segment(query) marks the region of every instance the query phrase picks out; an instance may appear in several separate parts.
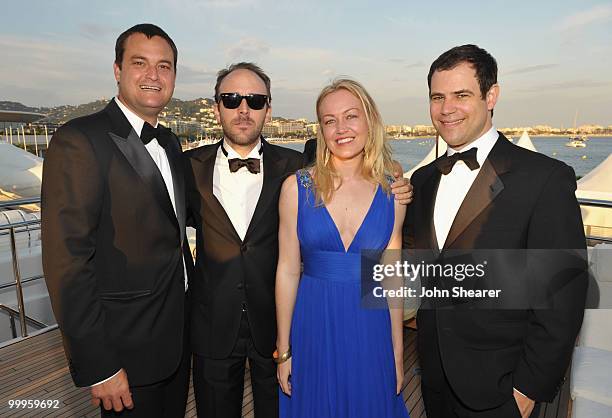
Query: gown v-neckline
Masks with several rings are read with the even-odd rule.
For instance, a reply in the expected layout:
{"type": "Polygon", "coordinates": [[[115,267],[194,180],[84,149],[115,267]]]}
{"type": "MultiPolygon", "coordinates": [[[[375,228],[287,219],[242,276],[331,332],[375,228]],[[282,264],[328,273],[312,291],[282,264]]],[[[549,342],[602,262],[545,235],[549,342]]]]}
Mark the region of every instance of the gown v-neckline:
{"type": "Polygon", "coordinates": [[[346,248],[338,227],[327,207],[324,203],[323,208],[329,220],[333,226],[334,231],[343,253],[348,254],[360,233],[370,214],[371,213],[378,194],[379,194],[380,185],[376,185],[376,189],[369,206],[367,211],[349,245],[346,248]]]}

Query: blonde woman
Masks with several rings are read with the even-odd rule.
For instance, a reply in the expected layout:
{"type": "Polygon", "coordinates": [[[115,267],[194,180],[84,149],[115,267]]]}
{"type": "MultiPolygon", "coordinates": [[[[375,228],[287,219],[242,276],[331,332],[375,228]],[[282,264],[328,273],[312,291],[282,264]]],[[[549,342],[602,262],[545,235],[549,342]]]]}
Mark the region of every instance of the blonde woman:
{"type": "Polygon", "coordinates": [[[277,374],[280,386],[280,417],[285,418],[408,418],[400,392],[403,375],[402,309],[366,309],[361,306],[361,250],[370,249],[377,250],[401,248],[401,230],[406,206],[395,202],[390,192],[389,175],[393,170],[390,151],[384,136],[384,127],[379,113],[371,97],[358,82],[340,78],[320,92],[316,107],[319,124],[316,161],[313,167],[299,171],[284,182],[280,195],[279,257],[276,280],[277,324],[278,328],[276,360],[278,364],[277,374]],[[303,259],[303,274],[299,261],[303,259]]]}

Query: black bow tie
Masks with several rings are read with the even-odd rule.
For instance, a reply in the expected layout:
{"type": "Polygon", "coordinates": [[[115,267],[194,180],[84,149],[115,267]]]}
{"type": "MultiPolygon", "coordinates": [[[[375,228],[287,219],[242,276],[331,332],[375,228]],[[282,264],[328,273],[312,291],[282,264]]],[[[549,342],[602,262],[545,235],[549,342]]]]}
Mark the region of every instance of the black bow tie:
{"type": "Polygon", "coordinates": [[[229,164],[230,172],[234,172],[238,171],[242,167],[247,167],[248,171],[254,174],[260,173],[260,159],[256,158],[249,158],[245,159],[235,158],[233,159],[229,159],[229,164]]]}
{"type": "Polygon", "coordinates": [[[474,170],[479,168],[480,166],[477,160],[477,148],[472,148],[464,152],[459,152],[455,153],[450,156],[444,156],[436,160],[435,164],[439,171],[444,175],[446,175],[450,173],[455,163],[459,160],[463,160],[470,170],[474,170]]]}
{"type": "Polygon", "coordinates": [[[164,147],[164,148],[168,145],[169,141],[168,129],[159,124],[156,128],[155,128],[147,122],[145,122],[142,129],[140,137],[141,140],[145,145],[149,143],[152,139],[156,139],[160,146],[164,147]]]}
{"type": "MultiPolygon", "coordinates": [[[[260,158],[248,158],[244,159],[236,158],[231,158],[233,159],[228,159],[230,172],[233,173],[237,171],[242,167],[246,167],[250,173],[256,174],[261,172],[260,165],[260,158]]],[[[227,158],[228,153],[225,149],[222,142],[221,147],[222,151],[227,158]]],[[[262,154],[262,148],[260,145],[259,154],[262,154]]]]}

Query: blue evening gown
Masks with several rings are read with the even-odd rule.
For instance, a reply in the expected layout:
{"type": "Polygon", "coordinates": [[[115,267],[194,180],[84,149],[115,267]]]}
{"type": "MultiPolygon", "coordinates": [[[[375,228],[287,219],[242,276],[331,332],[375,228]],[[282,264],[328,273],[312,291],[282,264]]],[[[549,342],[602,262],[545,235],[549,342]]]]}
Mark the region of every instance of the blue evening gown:
{"type": "Polygon", "coordinates": [[[337,228],[324,205],[316,206],[312,179],[305,169],[296,172],[299,198],[297,228],[304,268],[298,290],[291,328],[292,362],[292,393],[290,397],[280,391],[280,418],[409,418],[401,395],[396,395],[396,379],[392,343],[390,315],[388,309],[368,309],[361,306],[360,249],[383,250],[388,244],[394,225],[394,199],[378,187],[368,212],[346,253],[337,228]]]}

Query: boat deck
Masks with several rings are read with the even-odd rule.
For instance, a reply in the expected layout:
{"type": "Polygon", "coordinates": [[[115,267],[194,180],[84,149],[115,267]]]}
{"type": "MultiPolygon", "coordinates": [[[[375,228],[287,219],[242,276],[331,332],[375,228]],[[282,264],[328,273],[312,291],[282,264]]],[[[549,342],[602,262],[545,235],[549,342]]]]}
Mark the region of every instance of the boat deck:
{"type": "MultiPolygon", "coordinates": [[[[51,331],[32,337],[0,349],[0,416],[4,418],[23,417],[99,417],[99,410],[91,405],[88,389],[74,387],[64,353],[59,330],[55,329],[51,331]],[[59,400],[58,409],[10,409],[7,402],[11,400],[59,400]]],[[[404,358],[405,378],[402,394],[411,418],[426,418],[421,395],[419,369],[416,348],[416,331],[406,328],[404,335],[404,358]]],[[[561,392],[552,404],[546,404],[541,411],[540,418],[568,418],[569,385],[567,381],[561,392]]],[[[247,368],[243,404],[243,417],[254,418],[252,393],[250,385],[250,376],[247,368]]],[[[186,417],[196,417],[195,402],[192,388],[190,388],[186,417]]]]}

